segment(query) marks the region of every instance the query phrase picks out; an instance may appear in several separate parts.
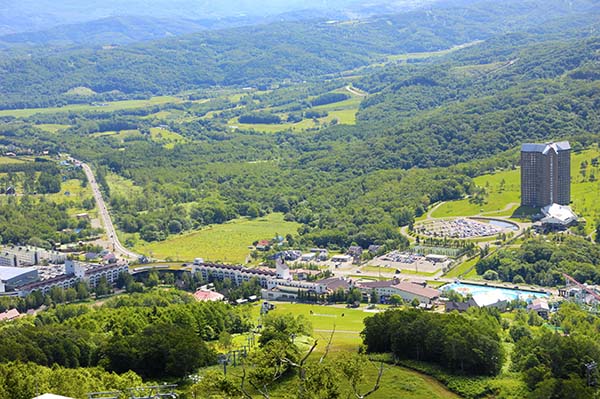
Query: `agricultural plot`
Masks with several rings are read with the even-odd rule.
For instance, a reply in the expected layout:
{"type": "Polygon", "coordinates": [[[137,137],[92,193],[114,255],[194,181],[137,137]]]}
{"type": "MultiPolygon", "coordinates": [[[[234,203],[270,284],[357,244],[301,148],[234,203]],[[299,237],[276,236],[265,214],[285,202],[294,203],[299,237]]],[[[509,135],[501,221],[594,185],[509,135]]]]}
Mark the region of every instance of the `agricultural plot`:
{"type": "Polygon", "coordinates": [[[33,108],[9,110],[0,110],[0,116],[28,117],[37,114],[48,114],[66,112],[103,112],[129,109],[142,108],[155,105],[171,103],[179,103],[183,101],[178,98],[170,96],[159,96],[144,100],[130,100],[118,101],[94,104],[84,104],[68,105],[63,107],[33,108]]]}

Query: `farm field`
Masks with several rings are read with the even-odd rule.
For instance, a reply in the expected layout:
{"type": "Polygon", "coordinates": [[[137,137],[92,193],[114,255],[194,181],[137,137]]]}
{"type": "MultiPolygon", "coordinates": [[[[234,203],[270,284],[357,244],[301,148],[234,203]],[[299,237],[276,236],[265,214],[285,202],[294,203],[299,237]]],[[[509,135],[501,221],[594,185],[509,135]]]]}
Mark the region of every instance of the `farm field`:
{"type": "Polygon", "coordinates": [[[7,110],[0,110],[0,116],[28,117],[37,114],[49,114],[61,112],[103,112],[127,109],[141,108],[156,105],[170,103],[177,103],[182,101],[181,99],[170,96],[159,96],[144,100],[130,100],[109,102],[103,103],[103,106],[98,105],[84,104],[69,105],[62,107],[34,108],[7,110]]]}
{"type": "MultiPolygon", "coordinates": [[[[250,251],[247,247],[255,241],[263,239],[270,239],[278,235],[295,234],[300,225],[298,223],[284,221],[282,213],[275,213],[255,219],[240,218],[221,225],[212,225],[197,231],[169,237],[166,241],[147,243],[139,239],[133,248],[134,251],[162,259],[192,260],[197,257],[201,257],[206,260],[230,263],[244,263],[250,251]]],[[[127,239],[133,235],[121,234],[122,238],[127,239]]]]}
{"type": "MultiPolygon", "coordinates": [[[[234,118],[228,121],[228,125],[232,128],[260,131],[270,133],[287,130],[300,131],[309,129],[318,128],[324,125],[331,124],[334,119],[340,124],[356,124],[356,114],[363,97],[354,94],[345,90],[337,90],[333,92],[338,92],[351,95],[349,99],[343,101],[312,107],[311,109],[317,111],[324,111],[329,112],[327,116],[315,120],[311,119],[303,119],[302,121],[294,123],[264,124],[257,124],[239,123],[238,118],[234,118]]],[[[280,114],[281,117],[285,117],[285,114],[280,114]]]]}

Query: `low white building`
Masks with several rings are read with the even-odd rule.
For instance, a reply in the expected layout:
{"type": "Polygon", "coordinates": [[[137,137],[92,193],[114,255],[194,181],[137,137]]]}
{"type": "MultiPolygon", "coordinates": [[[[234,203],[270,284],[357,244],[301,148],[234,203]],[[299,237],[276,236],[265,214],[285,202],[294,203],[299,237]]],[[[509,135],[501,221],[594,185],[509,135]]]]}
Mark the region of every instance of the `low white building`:
{"type": "Polygon", "coordinates": [[[64,263],[66,259],[66,254],[60,252],[47,250],[46,249],[29,246],[6,245],[0,249],[0,266],[4,266],[17,267],[38,265],[44,261],[54,264],[64,263]]]}
{"type": "Polygon", "coordinates": [[[253,278],[257,279],[262,287],[266,289],[268,280],[277,278],[277,274],[276,271],[252,268],[247,268],[242,266],[217,264],[205,262],[198,264],[194,263],[192,269],[193,273],[199,273],[204,281],[210,281],[210,279],[224,280],[226,278],[230,279],[234,284],[239,285],[245,281],[249,281],[253,278]]]}

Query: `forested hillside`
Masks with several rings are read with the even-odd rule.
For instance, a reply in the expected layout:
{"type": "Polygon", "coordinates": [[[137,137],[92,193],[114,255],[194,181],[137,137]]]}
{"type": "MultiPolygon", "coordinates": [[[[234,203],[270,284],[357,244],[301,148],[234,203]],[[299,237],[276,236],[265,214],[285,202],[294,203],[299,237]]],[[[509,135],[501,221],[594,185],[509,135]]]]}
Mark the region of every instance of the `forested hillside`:
{"type": "Polygon", "coordinates": [[[100,99],[121,93],[128,96],[168,93],[215,85],[268,85],[288,79],[301,81],[327,74],[333,74],[369,64],[385,56],[410,52],[438,50],[476,40],[487,39],[499,33],[535,28],[564,16],[573,17],[583,15],[591,19],[597,10],[592,8],[593,2],[584,1],[572,2],[531,0],[526,2],[492,2],[476,3],[464,8],[443,7],[365,20],[330,24],[324,21],[283,23],[210,32],[127,47],[77,50],[50,55],[29,54],[25,56],[7,57],[0,61],[2,95],[0,108],[16,108],[62,104],[67,102],[90,101],[89,97],[82,98],[64,94],[75,87],[85,87],[102,94],[94,98],[100,99]]]}
{"type": "MultiPolygon", "coordinates": [[[[243,216],[254,217],[273,212],[284,212],[286,220],[300,222],[301,243],[343,248],[353,244],[386,244],[391,248],[407,245],[397,228],[411,223],[433,202],[463,198],[474,190],[470,177],[501,167],[513,167],[518,159],[511,150],[528,140],[571,139],[576,150],[593,143],[600,127],[599,40],[590,29],[598,24],[593,8],[586,14],[570,12],[589,5],[582,1],[565,10],[558,1],[544,15],[547,25],[524,25],[525,32],[501,34],[441,56],[372,65],[358,76],[330,77],[325,81],[290,82],[267,91],[245,90],[233,96],[205,88],[163,104],[111,111],[95,105],[81,112],[48,111],[18,118],[5,117],[0,144],[53,153],[68,152],[95,165],[120,230],[146,241],[161,240],[170,235],[243,216]],[[349,83],[369,94],[361,102],[354,124],[320,123],[316,118],[328,112],[322,108],[354,100],[345,88],[349,83]],[[284,130],[267,133],[232,126],[242,120],[278,125],[283,119],[316,119],[316,127],[300,131],[284,130]],[[122,177],[134,187],[128,191],[109,189],[112,176],[122,177]],[[46,124],[62,126],[59,134],[37,128],[46,124]]],[[[478,5],[457,13],[453,8],[436,9],[417,25],[418,12],[352,24],[281,24],[216,32],[179,40],[115,49],[116,53],[84,51],[65,57],[30,59],[22,69],[15,62],[13,72],[1,76],[17,97],[42,86],[48,96],[31,95],[28,99],[44,102],[73,85],[93,86],[99,92],[111,89],[107,84],[129,85],[132,92],[169,91],[226,81],[243,84],[249,80],[276,81],[288,76],[315,76],[367,63],[377,54],[434,49],[491,35],[494,29],[515,29],[522,13],[539,11],[540,2],[527,2],[523,11],[510,3],[478,5]],[[186,80],[197,74],[214,74],[218,69],[220,78],[186,80]],[[164,65],[156,59],[168,55],[172,68],[161,72],[164,65]],[[35,79],[25,79],[37,61],[35,79]],[[60,69],[64,79],[56,79],[53,67],[60,69]],[[79,68],[85,57],[99,57],[79,68]],[[463,27],[458,36],[451,34],[457,26],[463,27]],[[400,24],[415,27],[398,31],[400,24]],[[432,34],[423,40],[424,28],[432,34]],[[135,49],[137,62],[129,59],[135,49]],[[252,47],[259,42],[265,51],[252,47]]]]}

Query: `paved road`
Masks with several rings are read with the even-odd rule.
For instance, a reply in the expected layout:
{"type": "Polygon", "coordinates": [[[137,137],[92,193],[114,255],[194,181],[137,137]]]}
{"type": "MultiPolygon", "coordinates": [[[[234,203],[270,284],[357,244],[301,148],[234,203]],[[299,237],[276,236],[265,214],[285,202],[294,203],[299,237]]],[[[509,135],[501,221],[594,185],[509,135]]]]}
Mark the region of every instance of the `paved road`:
{"type": "Polygon", "coordinates": [[[85,173],[93,193],[102,223],[105,229],[109,241],[112,245],[114,252],[118,254],[129,258],[138,259],[140,255],[127,249],[121,244],[117,235],[109,213],[105,203],[99,186],[89,165],[78,160],[72,159],[72,161],[81,165],[85,173]]]}
{"type": "Polygon", "coordinates": [[[357,91],[356,89],[349,85],[347,87],[346,85],[346,90],[355,95],[360,97],[364,97],[368,95],[366,93],[357,91]]]}

